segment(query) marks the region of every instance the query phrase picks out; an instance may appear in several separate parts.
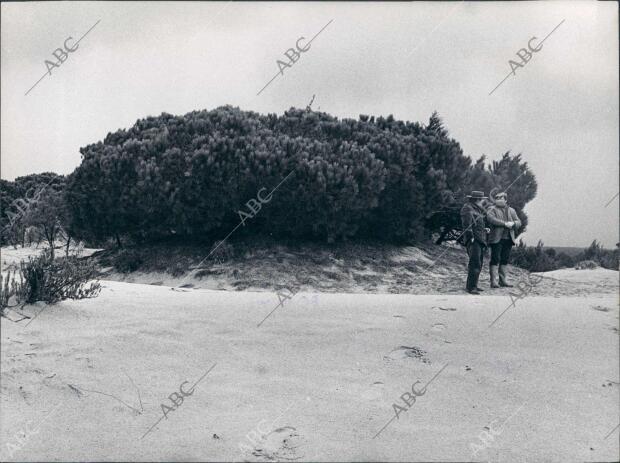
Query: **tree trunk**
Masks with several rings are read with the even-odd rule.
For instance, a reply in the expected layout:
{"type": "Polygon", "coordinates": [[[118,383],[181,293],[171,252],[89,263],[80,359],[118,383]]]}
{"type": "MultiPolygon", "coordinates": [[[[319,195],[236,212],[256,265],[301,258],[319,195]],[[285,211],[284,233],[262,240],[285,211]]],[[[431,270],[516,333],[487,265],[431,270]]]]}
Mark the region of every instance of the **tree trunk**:
{"type": "Polygon", "coordinates": [[[121,239],[120,241],[120,237],[117,232],[115,235],[116,237],[116,241],[119,248],[123,247],[122,246],[121,239]]]}
{"type": "Polygon", "coordinates": [[[49,241],[50,243],[50,250],[51,252],[50,257],[51,255],[51,260],[54,260],[55,255],[54,242],[54,234],[52,231],[51,238],[49,241]]]}
{"type": "Polygon", "coordinates": [[[54,233],[53,226],[51,230],[46,226],[44,226],[44,232],[47,240],[50,246],[50,255],[52,260],[53,260],[55,256],[54,241],[54,233]]]}
{"type": "Polygon", "coordinates": [[[69,235],[67,235],[66,252],[66,257],[68,257],[69,248],[71,239],[71,236],[69,235]]]}

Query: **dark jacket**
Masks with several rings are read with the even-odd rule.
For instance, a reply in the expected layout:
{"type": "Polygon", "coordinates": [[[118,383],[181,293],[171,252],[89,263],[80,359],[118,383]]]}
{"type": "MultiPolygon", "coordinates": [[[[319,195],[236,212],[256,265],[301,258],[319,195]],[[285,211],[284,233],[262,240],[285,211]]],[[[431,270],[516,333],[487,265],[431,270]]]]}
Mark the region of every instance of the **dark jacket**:
{"type": "Polygon", "coordinates": [[[487,222],[489,223],[491,230],[489,237],[489,243],[492,244],[498,243],[503,238],[510,238],[514,244],[516,240],[515,232],[520,229],[522,224],[515,210],[509,206],[506,205],[505,207],[493,206],[487,211],[487,222]],[[511,221],[515,223],[514,228],[509,229],[505,227],[505,222],[511,221]]]}
{"type": "Polygon", "coordinates": [[[463,206],[460,212],[465,243],[469,243],[473,237],[478,242],[484,246],[487,246],[487,236],[485,228],[485,211],[474,203],[466,202],[463,206]]]}

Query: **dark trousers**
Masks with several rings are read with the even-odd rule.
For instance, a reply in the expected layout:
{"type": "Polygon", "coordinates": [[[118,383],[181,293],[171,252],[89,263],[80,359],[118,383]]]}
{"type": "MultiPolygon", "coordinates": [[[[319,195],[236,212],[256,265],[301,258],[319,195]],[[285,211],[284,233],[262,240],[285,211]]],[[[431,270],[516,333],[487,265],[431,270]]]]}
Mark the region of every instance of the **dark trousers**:
{"type": "Polygon", "coordinates": [[[491,258],[490,265],[507,265],[510,257],[511,250],[513,243],[511,239],[502,239],[496,243],[490,244],[491,252],[491,258]]]}
{"type": "Polygon", "coordinates": [[[477,288],[480,273],[483,265],[483,261],[485,246],[476,240],[467,244],[467,252],[469,257],[468,272],[466,287],[467,290],[471,290],[477,288]]]}

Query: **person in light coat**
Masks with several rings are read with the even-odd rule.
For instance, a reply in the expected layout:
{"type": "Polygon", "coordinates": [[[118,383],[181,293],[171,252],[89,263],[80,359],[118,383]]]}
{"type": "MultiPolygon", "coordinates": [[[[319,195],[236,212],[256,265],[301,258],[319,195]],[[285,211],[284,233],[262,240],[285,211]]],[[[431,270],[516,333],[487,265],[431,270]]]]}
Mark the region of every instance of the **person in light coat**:
{"type": "Polygon", "coordinates": [[[512,246],[516,243],[516,232],[521,228],[522,224],[515,210],[507,204],[507,193],[499,190],[493,190],[490,195],[493,204],[487,212],[487,223],[491,230],[489,234],[488,241],[491,250],[490,271],[490,284],[492,288],[505,287],[512,287],[507,280],[507,275],[506,271],[510,256],[512,246]]]}

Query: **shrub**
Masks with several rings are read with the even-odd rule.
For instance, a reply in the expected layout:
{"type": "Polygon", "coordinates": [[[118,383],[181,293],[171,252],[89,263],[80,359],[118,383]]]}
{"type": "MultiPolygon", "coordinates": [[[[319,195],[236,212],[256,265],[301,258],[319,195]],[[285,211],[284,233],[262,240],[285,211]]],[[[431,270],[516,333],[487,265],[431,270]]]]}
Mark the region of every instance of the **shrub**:
{"type": "Polygon", "coordinates": [[[591,260],[595,262],[599,265],[604,268],[615,270],[619,270],[619,259],[620,251],[617,245],[616,249],[612,250],[603,248],[597,240],[594,240],[589,247],[584,250],[577,258],[579,260],[591,260]]]}
{"type": "Polygon", "coordinates": [[[0,274],[0,315],[4,315],[6,308],[8,308],[9,301],[13,293],[12,293],[10,285],[10,278],[11,272],[9,271],[6,277],[3,278],[2,274],[0,274]]]}
{"type": "Polygon", "coordinates": [[[210,251],[209,259],[221,264],[234,258],[234,249],[232,245],[227,242],[218,241],[214,243],[210,251]]]}
{"type": "Polygon", "coordinates": [[[4,314],[5,309],[8,307],[8,303],[11,296],[12,295],[10,285],[10,270],[4,282],[3,281],[3,277],[0,273],[0,314],[4,314]]]}
{"type": "Polygon", "coordinates": [[[226,106],[210,111],[196,111],[180,116],[166,114],[139,120],[130,129],[108,134],[103,141],[81,148],[82,163],[68,178],[65,199],[69,209],[69,227],[78,238],[101,239],[124,236],[145,240],[175,236],[208,240],[224,235],[240,223],[239,211],[249,212],[247,202],[255,201],[251,221],[235,233],[318,240],[330,242],[358,237],[395,241],[414,240],[424,236],[424,220],[430,212],[445,205],[481,179],[490,182],[497,177],[505,187],[518,175],[525,173],[511,189],[514,193],[527,186],[527,194],[513,197],[520,208],[535,195],[535,180],[520,158],[507,155],[489,172],[484,169],[472,176],[471,158],[465,157],[458,143],[449,137],[436,113],[427,126],[385,118],[339,119],[324,113],[292,108],[281,115],[262,115],[226,106]],[[264,199],[276,185],[281,185],[266,204],[256,206],[258,191],[264,199]]]}
{"type": "Polygon", "coordinates": [[[524,242],[520,241],[519,245],[514,248],[511,254],[511,263],[516,266],[526,269],[533,272],[543,272],[557,269],[558,265],[549,254],[545,252],[543,243],[540,240],[536,247],[527,247],[524,242]]]}
{"type": "Polygon", "coordinates": [[[599,257],[599,262],[602,267],[607,269],[616,270],[620,270],[620,258],[619,254],[618,249],[612,251],[606,250],[604,254],[599,257]]]}
{"type": "Polygon", "coordinates": [[[124,273],[128,273],[133,272],[139,269],[143,262],[143,259],[139,252],[133,249],[121,249],[116,255],[113,259],[113,264],[114,268],[120,272],[124,273]]]}
{"type": "Polygon", "coordinates": [[[177,262],[175,263],[174,263],[170,270],[171,275],[174,277],[178,277],[184,274],[187,270],[185,266],[184,266],[182,262],[177,262]]]}
{"type": "Polygon", "coordinates": [[[545,249],[542,240],[534,247],[528,246],[521,240],[518,245],[512,250],[510,261],[513,265],[523,268],[532,272],[542,272],[555,270],[564,266],[566,261],[563,257],[557,256],[554,249],[551,253],[549,248],[545,249]]]}
{"type": "Polygon", "coordinates": [[[29,258],[27,262],[21,261],[20,277],[23,278],[20,289],[20,302],[31,303],[41,301],[52,303],[67,299],[79,299],[96,297],[101,289],[99,282],[92,282],[87,288],[84,284],[95,278],[97,273],[93,263],[75,256],[64,257],[56,259],[51,258],[50,252],[46,250],[39,256],[29,258]]]}
{"type": "Polygon", "coordinates": [[[3,277],[0,273],[0,316],[4,316],[7,308],[11,308],[19,304],[11,304],[12,300],[18,302],[24,298],[24,288],[23,281],[20,273],[20,282],[16,282],[17,271],[13,271],[13,278],[11,278],[11,271],[8,271],[6,277],[3,277]]]}
{"type": "Polygon", "coordinates": [[[593,269],[599,267],[598,263],[592,260],[585,260],[579,262],[575,265],[575,269],[579,270],[588,269],[593,269]]]}
{"type": "Polygon", "coordinates": [[[601,267],[614,270],[619,270],[619,258],[620,250],[617,248],[613,250],[605,249],[595,240],[590,246],[576,256],[572,257],[564,252],[557,253],[553,248],[545,248],[541,240],[536,247],[529,247],[521,240],[518,246],[513,249],[511,256],[511,263],[516,266],[532,271],[545,271],[554,270],[560,268],[569,268],[573,267],[577,269],[601,267]]]}
{"type": "Polygon", "coordinates": [[[573,258],[569,255],[564,252],[560,252],[556,257],[558,264],[560,268],[569,268],[574,266],[575,262],[573,258]]]}

